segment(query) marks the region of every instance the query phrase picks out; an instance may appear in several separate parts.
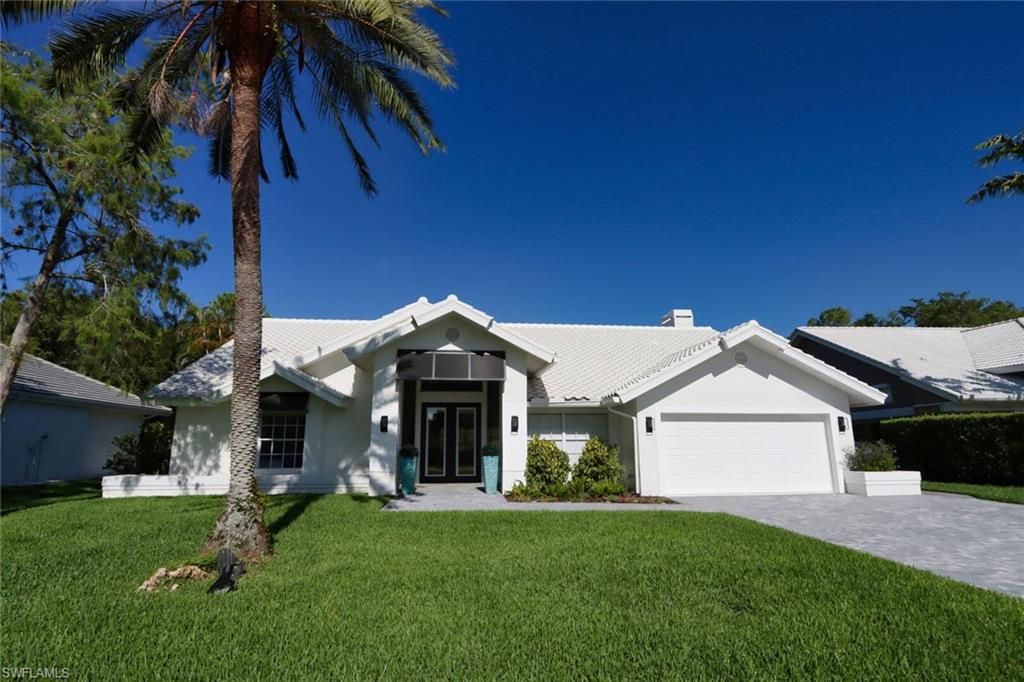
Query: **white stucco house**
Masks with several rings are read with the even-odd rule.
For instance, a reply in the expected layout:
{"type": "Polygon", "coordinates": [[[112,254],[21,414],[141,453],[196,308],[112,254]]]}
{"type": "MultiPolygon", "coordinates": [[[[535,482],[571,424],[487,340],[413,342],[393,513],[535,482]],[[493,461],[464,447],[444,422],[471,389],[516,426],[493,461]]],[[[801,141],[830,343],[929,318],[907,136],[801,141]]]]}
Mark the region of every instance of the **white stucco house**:
{"type": "MultiPolygon", "coordinates": [[[[155,416],[169,416],[172,412],[166,407],[147,405],[137,396],[40,358],[25,354],[19,367],[4,411],[0,435],[0,482],[4,485],[23,485],[49,481],[101,477],[104,472],[103,465],[115,450],[111,440],[116,436],[139,433],[143,420],[155,416]]],[[[7,347],[0,343],[0,363],[6,361],[7,347]]]]}
{"type": "MultiPolygon", "coordinates": [[[[501,486],[506,490],[524,478],[527,440],[534,434],[555,441],[575,459],[590,436],[597,435],[619,446],[629,485],[644,495],[843,493],[842,450],[853,443],[850,406],[881,405],[886,395],[790,345],[787,340],[751,321],[724,332],[695,325],[689,310],[674,310],[652,326],[504,323],[451,296],[433,304],[424,298],[374,320],[264,319],[263,408],[257,472],[266,492],[365,492],[389,495],[397,492],[399,447],[407,443],[420,448],[420,482],[480,481],[480,447],[495,442],[501,450],[501,486]]],[[[231,349],[229,343],[157,386],[149,397],[176,410],[170,477],[107,477],[104,495],[218,493],[227,489],[231,349]]]]}

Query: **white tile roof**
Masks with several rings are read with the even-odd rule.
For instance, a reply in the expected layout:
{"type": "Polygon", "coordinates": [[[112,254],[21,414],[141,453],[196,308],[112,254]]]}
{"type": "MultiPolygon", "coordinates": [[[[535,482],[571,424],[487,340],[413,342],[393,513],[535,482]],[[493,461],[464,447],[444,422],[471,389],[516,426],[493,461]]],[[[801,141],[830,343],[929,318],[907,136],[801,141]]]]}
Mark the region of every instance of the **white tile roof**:
{"type": "MultiPolygon", "coordinates": [[[[537,376],[530,378],[528,393],[530,398],[564,401],[596,401],[633,378],[648,372],[665,358],[716,335],[717,331],[706,327],[687,328],[597,325],[543,324],[503,324],[502,326],[555,353],[556,361],[537,376]]],[[[370,327],[374,321],[354,320],[315,320],[266,318],[263,327],[263,371],[271,370],[274,362],[290,365],[296,357],[306,354],[362,327],[370,327]]],[[[160,384],[148,394],[154,398],[175,399],[203,399],[230,386],[232,344],[229,342],[160,384]]]]}
{"type": "MultiPolygon", "coordinates": [[[[120,410],[139,411],[154,414],[165,412],[165,408],[144,404],[139,397],[64,367],[29,354],[24,354],[18,368],[12,388],[12,396],[63,402],[79,403],[120,410]]],[[[7,360],[7,346],[0,343],[0,365],[7,360]]]]}
{"type": "MultiPolygon", "coordinates": [[[[263,320],[263,353],[261,370],[265,373],[271,372],[275,361],[288,365],[298,355],[315,349],[362,326],[370,325],[370,321],[268,318],[263,320]]],[[[202,399],[230,385],[232,366],[232,341],[224,345],[183,369],[154,388],[147,395],[156,398],[185,398],[202,399]]]]}
{"type": "Polygon", "coordinates": [[[528,388],[528,397],[553,401],[597,401],[633,380],[649,373],[667,358],[717,335],[716,330],[706,327],[684,328],[645,326],[634,326],[503,323],[503,327],[510,329],[555,352],[557,360],[537,376],[531,377],[528,388]]]}
{"type": "Polygon", "coordinates": [[[1013,320],[965,330],[963,334],[978,369],[991,370],[1024,365],[1024,318],[1018,318],[1013,320]]]}
{"type": "Polygon", "coordinates": [[[1024,364],[1024,336],[1019,319],[978,328],[858,327],[799,327],[797,333],[820,340],[887,367],[915,382],[956,399],[991,400],[1024,400],[1024,380],[984,371],[989,368],[1024,364]]]}

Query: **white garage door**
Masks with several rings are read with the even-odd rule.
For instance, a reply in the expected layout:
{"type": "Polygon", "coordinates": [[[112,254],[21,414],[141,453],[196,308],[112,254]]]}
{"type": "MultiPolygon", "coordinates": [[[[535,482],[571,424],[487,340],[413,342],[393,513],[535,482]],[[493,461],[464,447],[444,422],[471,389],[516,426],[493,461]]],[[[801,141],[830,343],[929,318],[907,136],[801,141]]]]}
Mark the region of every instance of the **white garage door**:
{"type": "Polygon", "coordinates": [[[833,485],[825,419],[821,416],[755,415],[716,415],[664,414],[660,425],[659,446],[661,489],[664,495],[780,494],[797,493],[832,493],[833,485]]]}

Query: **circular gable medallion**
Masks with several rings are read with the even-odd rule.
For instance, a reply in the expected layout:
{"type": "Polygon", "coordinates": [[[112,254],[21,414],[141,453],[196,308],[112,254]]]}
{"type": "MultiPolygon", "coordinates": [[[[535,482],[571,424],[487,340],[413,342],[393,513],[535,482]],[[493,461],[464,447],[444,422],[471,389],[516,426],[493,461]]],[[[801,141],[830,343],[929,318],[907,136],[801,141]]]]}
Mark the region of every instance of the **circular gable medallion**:
{"type": "Polygon", "coordinates": [[[445,330],[445,336],[448,341],[453,342],[457,341],[460,337],[460,332],[458,328],[450,327],[445,330]]]}
{"type": "Polygon", "coordinates": [[[745,352],[739,351],[734,354],[734,361],[739,365],[746,365],[748,361],[748,357],[745,352]]]}

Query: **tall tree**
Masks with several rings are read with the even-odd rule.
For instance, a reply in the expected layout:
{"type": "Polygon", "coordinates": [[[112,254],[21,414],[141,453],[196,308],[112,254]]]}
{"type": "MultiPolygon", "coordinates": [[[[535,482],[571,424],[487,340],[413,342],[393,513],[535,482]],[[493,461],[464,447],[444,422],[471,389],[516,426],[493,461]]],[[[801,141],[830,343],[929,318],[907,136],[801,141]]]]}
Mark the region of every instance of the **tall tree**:
{"type": "Polygon", "coordinates": [[[898,312],[917,327],[967,327],[984,325],[1024,316],[1024,309],[1007,300],[991,300],[987,298],[969,298],[969,292],[958,292],[945,291],[930,299],[913,298],[911,304],[900,308],[898,312]]]}
{"type": "MultiPolygon", "coordinates": [[[[975,162],[982,168],[988,168],[1004,161],[1013,161],[1024,164],[1024,129],[1015,136],[1000,134],[992,137],[976,145],[975,149],[986,153],[975,162]]],[[[985,182],[978,190],[967,199],[967,203],[978,203],[987,198],[1006,197],[1014,195],[1024,196],[1024,171],[1012,171],[1006,174],[994,177],[985,182]]]]}
{"type": "MultiPolygon", "coordinates": [[[[189,223],[199,215],[196,207],[178,199],[180,190],[166,184],[174,174],[173,162],[187,155],[187,149],[173,146],[169,135],[158,135],[137,165],[128,167],[119,162],[128,138],[127,124],[118,120],[110,100],[111,83],[99,79],[85,79],[62,99],[49,96],[43,84],[53,76],[39,57],[5,43],[0,44],[0,146],[4,181],[0,196],[0,204],[10,223],[0,240],[0,252],[6,281],[7,266],[17,253],[39,257],[39,268],[20,301],[22,305],[10,337],[9,352],[0,374],[0,411],[5,403],[33,328],[42,313],[52,279],[80,289],[96,289],[107,306],[134,304],[142,297],[149,297],[166,307],[180,301],[181,293],[177,285],[182,270],[205,260],[206,240],[174,240],[154,235],[143,223],[143,219],[189,223]]],[[[114,345],[128,342],[123,338],[110,341],[114,345]]]]}
{"type": "MultiPolygon", "coordinates": [[[[274,1],[176,0],[116,9],[105,8],[75,19],[51,43],[58,87],[62,90],[101,71],[122,66],[128,52],[148,30],[159,32],[137,72],[126,80],[119,99],[135,139],[128,156],[147,152],[166,124],[183,123],[211,137],[210,169],[213,173],[230,178],[236,295],[231,413],[229,490],[227,505],[206,542],[206,548],[226,547],[257,556],[271,551],[255,480],[256,445],[259,425],[259,378],[263,303],[260,261],[259,177],[265,177],[260,146],[261,128],[271,129],[277,139],[284,177],[297,178],[297,168],[285,135],[284,116],[290,111],[300,128],[304,126],[295,95],[297,78],[305,74],[317,113],[337,129],[354,163],[361,187],[368,195],[377,191],[369,169],[348,128],[355,123],[376,143],[371,117],[376,110],[399,125],[425,153],[442,147],[424,103],[402,72],[414,71],[444,87],[454,85],[448,71],[454,60],[435,32],[419,20],[417,10],[424,8],[444,14],[431,0],[336,0],[274,1]]],[[[43,3],[6,1],[2,5],[5,21],[22,21],[74,3],[67,0],[43,3]]]]}

